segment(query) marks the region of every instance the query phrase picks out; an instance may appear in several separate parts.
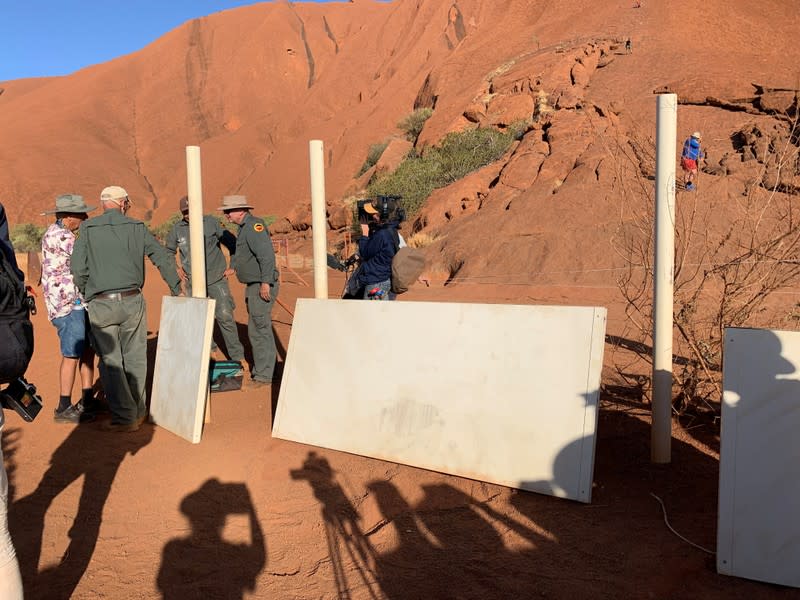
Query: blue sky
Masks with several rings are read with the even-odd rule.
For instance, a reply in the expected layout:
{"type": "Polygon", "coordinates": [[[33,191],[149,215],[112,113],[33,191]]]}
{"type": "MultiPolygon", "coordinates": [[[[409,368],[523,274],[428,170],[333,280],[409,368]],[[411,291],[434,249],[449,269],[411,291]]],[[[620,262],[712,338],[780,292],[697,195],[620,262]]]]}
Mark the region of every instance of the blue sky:
{"type": "MultiPolygon", "coordinates": [[[[107,61],[119,56],[137,51],[188,20],[230,8],[259,3],[251,0],[0,0],[0,21],[3,25],[0,41],[0,81],[32,77],[66,75],[87,66],[107,61]]],[[[331,0],[306,0],[320,2],[331,0]]]]}

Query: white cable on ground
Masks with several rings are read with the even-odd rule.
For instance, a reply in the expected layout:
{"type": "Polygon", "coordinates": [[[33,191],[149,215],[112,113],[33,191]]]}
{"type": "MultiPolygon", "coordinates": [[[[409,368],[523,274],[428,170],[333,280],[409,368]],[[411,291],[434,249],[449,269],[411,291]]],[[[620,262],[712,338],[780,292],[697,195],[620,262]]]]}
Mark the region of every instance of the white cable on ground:
{"type": "Polygon", "coordinates": [[[665,506],[661,498],[651,492],[650,495],[654,497],[661,505],[665,523],[669,530],[679,538],[692,546],[714,556],[715,552],[707,549],[689,540],[680,534],[676,531],[672,527],[669,523],[667,518],[667,514],[665,506]]]}

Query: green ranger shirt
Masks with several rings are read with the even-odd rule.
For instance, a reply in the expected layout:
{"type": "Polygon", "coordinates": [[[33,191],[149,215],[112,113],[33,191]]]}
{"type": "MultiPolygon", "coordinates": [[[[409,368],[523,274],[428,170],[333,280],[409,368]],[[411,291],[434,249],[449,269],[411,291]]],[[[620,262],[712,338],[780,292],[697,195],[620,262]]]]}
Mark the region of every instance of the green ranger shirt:
{"type": "MultiPolygon", "coordinates": [[[[205,248],[206,278],[206,285],[211,285],[223,279],[227,266],[227,262],[220,246],[222,244],[227,248],[231,256],[235,255],[236,247],[236,237],[221,225],[218,219],[211,215],[204,215],[203,220],[203,232],[205,248]]],[[[174,255],[179,249],[181,263],[187,275],[191,277],[190,225],[184,218],[175,223],[167,236],[165,246],[174,255]]]]}
{"type": "Polygon", "coordinates": [[[126,216],[117,210],[111,209],[98,216],[82,222],[75,242],[71,259],[71,270],[75,283],[88,302],[97,294],[134,289],[141,289],[145,280],[144,261],[146,255],[158,269],[174,296],[180,293],[180,281],[173,256],[166,251],[142,222],[126,216]]]}
{"type": "Polygon", "coordinates": [[[236,251],[232,259],[232,265],[240,282],[244,284],[255,283],[265,283],[274,284],[278,279],[275,254],[269,233],[262,220],[249,213],[241,223],[236,245],[236,251]]]}

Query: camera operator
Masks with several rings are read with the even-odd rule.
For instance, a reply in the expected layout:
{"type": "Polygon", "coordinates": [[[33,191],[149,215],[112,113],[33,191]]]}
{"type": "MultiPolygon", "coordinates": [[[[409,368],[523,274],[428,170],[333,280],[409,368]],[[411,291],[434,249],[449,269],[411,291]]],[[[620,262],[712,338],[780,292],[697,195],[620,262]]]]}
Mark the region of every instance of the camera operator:
{"type": "Polygon", "coordinates": [[[397,221],[388,221],[388,215],[382,215],[372,202],[365,202],[362,207],[365,214],[361,216],[361,228],[362,236],[358,242],[358,252],[361,264],[357,273],[359,286],[363,286],[363,299],[378,300],[394,300],[395,296],[391,291],[392,261],[397,251],[397,221]]]}
{"type": "MultiPolygon", "coordinates": [[[[0,597],[4,600],[17,600],[23,597],[21,577],[15,551],[9,534],[7,516],[8,482],[3,460],[2,451],[0,446],[0,597]]],[[[24,276],[17,267],[13,249],[9,237],[8,225],[4,208],[0,203],[0,249],[3,274],[8,273],[17,279],[16,285],[24,285],[24,276]]],[[[4,424],[4,416],[2,407],[0,407],[0,437],[4,424]]],[[[17,374],[0,373],[0,381],[5,381],[10,377],[17,374]]]]}

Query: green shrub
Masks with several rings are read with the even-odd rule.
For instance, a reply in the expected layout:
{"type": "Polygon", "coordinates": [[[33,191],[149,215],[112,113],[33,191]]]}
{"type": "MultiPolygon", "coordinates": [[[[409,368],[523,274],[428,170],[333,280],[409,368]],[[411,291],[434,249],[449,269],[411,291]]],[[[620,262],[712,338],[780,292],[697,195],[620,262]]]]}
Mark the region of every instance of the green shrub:
{"type": "Polygon", "coordinates": [[[30,223],[20,223],[10,229],[10,240],[14,248],[15,252],[28,252],[33,251],[37,252],[41,250],[41,241],[46,229],[46,226],[40,226],[30,223]]]}
{"type": "Polygon", "coordinates": [[[182,217],[181,213],[173,213],[167,220],[156,226],[149,223],[147,224],[151,232],[160,242],[164,243],[168,235],[174,224],[178,222],[182,217]]]}
{"type": "Polygon", "coordinates": [[[433,110],[429,108],[420,108],[415,110],[396,125],[405,132],[407,139],[415,144],[425,124],[425,123],[432,114],[433,110]]]}
{"type": "Polygon", "coordinates": [[[471,172],[499,159],[505,152],[519,133],[516,128],[502,132],[492,128],[476,129],[448,134],[439,146],[428,149],[421,157],[407,159],[392,173],[381,177],[368,187],[369,196],[384,195],[399,195],[403,197],[406,210],[409,218],[416,214],[433,190],[446,186],[462,178],[471,172]]]}
{"type": "Polygon", "coordinates": [[[369,147],[366,159],[356,176],[357,177],[361,176],[377,163],[388,145],[388,141],[374,144],[369,147]]]}

